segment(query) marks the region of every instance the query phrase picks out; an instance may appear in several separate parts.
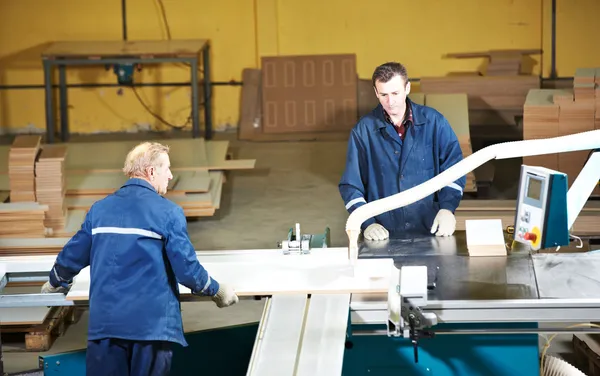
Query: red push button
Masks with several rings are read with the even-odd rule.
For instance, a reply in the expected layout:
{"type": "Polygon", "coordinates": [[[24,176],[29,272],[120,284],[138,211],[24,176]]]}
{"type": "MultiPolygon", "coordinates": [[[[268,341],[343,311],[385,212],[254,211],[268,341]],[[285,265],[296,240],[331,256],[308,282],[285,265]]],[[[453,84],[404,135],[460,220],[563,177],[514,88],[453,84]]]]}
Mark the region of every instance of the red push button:
{"type": "Polygon", "coordinates": [[[535,242],[537,238],[537,235],[533,233],[529,232],[527,232],[526,234],[525,232],[524,238],[525,240],[529,240],[533,242],[535,242]]]}

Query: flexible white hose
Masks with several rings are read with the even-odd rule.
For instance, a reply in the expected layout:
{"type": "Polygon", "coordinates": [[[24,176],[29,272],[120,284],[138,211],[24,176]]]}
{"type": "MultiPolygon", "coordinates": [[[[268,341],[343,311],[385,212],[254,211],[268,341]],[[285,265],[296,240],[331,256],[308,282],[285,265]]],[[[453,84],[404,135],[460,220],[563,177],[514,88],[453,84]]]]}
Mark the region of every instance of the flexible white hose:
{"type": "Polygon", "coordinates": [[[544,369],[542,376],[584,376],[586,375],[577,368],[563,360],[553,356],[547,356],[545,362],[543,369],[544,369]]]}
{"type": "Polygon", "coordinates": [[[600,148],[600,130],[593,130],[554,138],[508,142],[492,145],[482,149],[465,158],[460,162],[431,179],[419,185],[407,190],[385,198],[370,202],[358,208],[351,213],[346,224],[346,229],[349,239],[349,256],[352,263],[358,255],[358,237],[362,223],[371,218],[386,212],[409,205],[432,194],[489,161],[493,159],[502,159],[576,151],[600,148]]]}

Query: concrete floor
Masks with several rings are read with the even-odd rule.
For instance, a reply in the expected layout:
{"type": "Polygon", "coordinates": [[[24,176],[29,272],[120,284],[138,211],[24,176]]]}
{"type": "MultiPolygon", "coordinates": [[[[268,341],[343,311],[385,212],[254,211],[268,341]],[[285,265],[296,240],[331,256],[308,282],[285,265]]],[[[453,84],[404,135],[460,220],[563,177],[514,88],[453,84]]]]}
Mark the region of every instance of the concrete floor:
{"type": "MultiPolygon", "coordinates": [[[[188,228],[192,241],[198,250],[254,249],[274,249],[278,241],[286,237],[288,229],[299,221],[304,233],[320,233],[330,227],[332,246],[346,246],[347,239],[344,229],[347,214],[338,192],[337,185],[345,164],[346,141],[253,143],[236,141],[235,134],[217,134],[216,139],[229,139],[235,159],[257,159],[256,168],[250,171],[236,171],[228,173],[220,208],[214,217],[190,221],[188,228]]],[[[255,321],[260,319],[263,303],[259,301],[243,301],[234,307],[219,310],[211,303],[183,303],[184,328],[187,332],[208,328],[255,321]]],[[[492,189],[492,198],[514,198],[521,160],[509,160],[496,164],[496,180],[492,189]]],[[[88,316],[84,314],[80,322],[70,327],[65,335],[57,340],[49,352],[53,353],[85,348],[88,316]]],[[[37,368],[38,363],[37,354],[10,352],[4,354],[5,372],[15,372],[37,368]]],[[[84,138],[90,140],[115,139],[115,136],[94,136],[84,138]]],[[[136,135],[123,135],[123,137],[140,137],[136,135]]],[[[74,137],[72,141],[78,141],[82,137],[74,137]]],[[[555,339],[553,347],[558,346],[555,339]]]]}

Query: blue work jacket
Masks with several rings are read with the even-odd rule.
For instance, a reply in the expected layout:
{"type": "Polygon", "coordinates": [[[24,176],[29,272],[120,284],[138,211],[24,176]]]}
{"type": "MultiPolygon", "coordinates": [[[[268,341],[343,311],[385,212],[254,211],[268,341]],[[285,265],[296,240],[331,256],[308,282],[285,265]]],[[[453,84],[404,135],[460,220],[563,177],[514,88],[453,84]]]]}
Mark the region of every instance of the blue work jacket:
{"type": "MultiPolygon", "coordinates": [[[[462,152],[456,135],[443,115],[431,107],[419,105],[407,99],[407,105],[412,106],[413,122],[406,130],[403,142],[392,124],[386,120],[385,113],[382,106],[378,105],[372,112],[362,117],[351,132],[348,144],[345,170],[339,184],[339,190],[347,210],[351,213],[357,208],[367,203],[396,194],[414,187],[432,178],[462,160],[462,152]]],[[[440,209],[447,209],[454,213],[461,200],[466,181],[464,176],[433,194],[407,206],[383,213],[362,223],[363,230],[373,223],[379,223],[390,232],[390,236],[417,235],[429,234],[435,217],[440,209]]]]}
{"type": "Polygon", "coordinates": [[[148,182],[134,178],[128,180],[119,190],[94,204],[88,212],[80,230],[73,236],[58,255],[50,275],[50,281],[53,286],[67,286],[83,267],[90,266],[89,316],[88,339],[118,338],[130,340],[155,340],[172,342],[187,346],[184,336],[179,297],[178,283],[190,288],[193,294],[213,296],[218,292],[219,285],[198,261],[195,250],[188,237],[186,220],[182,208],[158,194],[148,182]]]}

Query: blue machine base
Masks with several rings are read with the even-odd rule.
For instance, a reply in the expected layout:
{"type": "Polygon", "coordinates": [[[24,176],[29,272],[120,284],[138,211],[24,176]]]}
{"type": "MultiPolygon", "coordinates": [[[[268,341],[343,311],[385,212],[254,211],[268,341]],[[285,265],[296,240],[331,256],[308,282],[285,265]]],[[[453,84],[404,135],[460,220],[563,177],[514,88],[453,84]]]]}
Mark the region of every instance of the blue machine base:
{"type": "MultiPolygon", "coordinates": [[[[424,338],[419,341],[419,364],[414,362],[413,348],[411,342],[403,338],[391,338],[382,335],[374,336],[348,336],[344,358],[343,376],[376,375],[396,375],[417,376],[424,375],[447,376],[470,375],[502,376],[539,375],[539,349],[537,334],[441,334],[431,338],[424,338]]],[[[174,346],[172,376],[201,375],[205,376],[218,375],[245,376],[255,341],[258,323],[189,333],[185,336],[190,346],[185,348],[174,346]],[[218,367],[225,366],[226,372],[218,367]]],[[[67,353],[40,356],[40,364],[44,369],[44,375],[63,376],[85,376],[85,349],[67,353]]],[[[519,328],[537,328],[537,324],[500,325],[485,324],[437,325],[438,329],[519,328]]],[[[372,325],[352,328],[356,330],[382,329],[372,325]]]]}
{"type": "MultiPolygon", "coordinates": [[[[439,334],[432,338],[419,339],[418,358],[419,362],[415,363],[413,346],[410,340],[403,338],[391,338],[384,336],[354,336],[348,339],[344,356],[343,376],[370,375],[368,376],[394,375],[419,376],[423,375],[448,376],[468,375],[470,376],[539,375],[539,342],[537,334],[439,334]]],[[[496,325],[490,324],[463,324],[459,325],[439,324],[435,329],[496,329],[537,328],[537,324],[527,324],[496,325]]],[[[374,329],[373,325],[354,329],[374,329]]],[[[385,329],[384,326],[377,329],[385,329]]]]}

